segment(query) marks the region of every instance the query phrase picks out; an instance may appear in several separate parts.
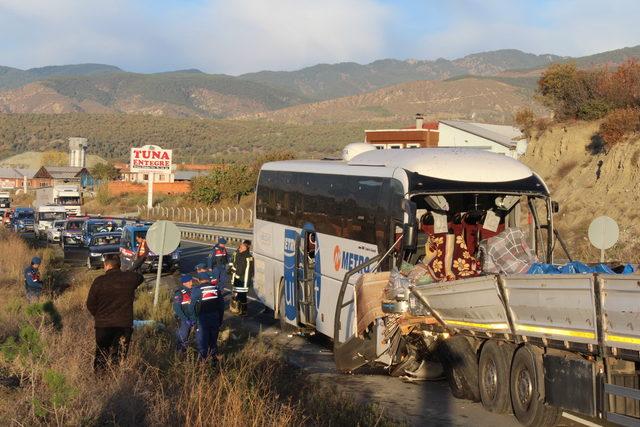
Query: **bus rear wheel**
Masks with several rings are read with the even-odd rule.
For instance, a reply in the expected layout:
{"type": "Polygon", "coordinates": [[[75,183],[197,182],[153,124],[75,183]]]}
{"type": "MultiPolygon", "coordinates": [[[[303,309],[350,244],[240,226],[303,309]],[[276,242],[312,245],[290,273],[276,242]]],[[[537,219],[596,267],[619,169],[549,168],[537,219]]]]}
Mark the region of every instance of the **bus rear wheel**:
{"type": "Polygon", "coordinates": [[[557,408],[545,405],[543,398],[544,386],[539,380],[539,374],[543,368],[541,360],[527,344],[516,351],[512,364],[510,376],[510,386],[511,400],[514,414],[517,419],[522,425],[532,427],[540,427],[555,426],[561,415],[562,411],[557,408]]]}
{"type": "Polygon", "coordinates": [[[509,381],[510,377],[510,372],[511,360],[513,356],[513,346],[507,343],[500,344],[496,341],[490,340],[484,344],[481,352],[478,371],[480,396],[484,408],[491,412],[498,413],[505,413],[509,412],[511,405],[509,381]]]}

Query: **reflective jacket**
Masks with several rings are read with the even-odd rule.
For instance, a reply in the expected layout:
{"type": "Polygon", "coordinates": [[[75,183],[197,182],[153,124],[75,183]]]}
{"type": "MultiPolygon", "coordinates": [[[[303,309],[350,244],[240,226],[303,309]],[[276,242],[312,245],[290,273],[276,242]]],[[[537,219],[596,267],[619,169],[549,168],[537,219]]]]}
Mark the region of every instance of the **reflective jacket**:
{"type": "Polygon", "coordinates": [[[184,321],[195,321],[195,316],[194,307],[192,304],[192,288],[181,286],[174,291],[173,303],[172,304],[174,313],[179,320],[184,321]]]}
{"type": "Polygon", "coordinates": [[[38,269],[36,269],[29,265],[24,271],[25,287],[30,290],[39,291],[43,290],[43,284],[40,278],[40,274],[38,269]]]}
{"type": "Polygon", "coordinates": [[[194,287],[191,295],[193,308],[196,315],[197,316],[210,313],[218,313],[219,311],[221,294],[219,291],[217,283],[214,284],[210,283],[204,283],[194,287]]]}
{"type": "Polygon", "coordinates": [[[253,265],[253,257],[249,250],[242,252],[237,251],[233,254],[231,266],[233,288],[234,292],[248,292],[252,282],[254,270],[253,265]]]}
{"type": "Polygon", "coordinates": [[[228,253],[226,247],[222,245],[216,244],[212,249],[208,256],[207,263],[208,269],[212,270],[216,267],[222,267],[226,269],[229,262],[228,253]]]}

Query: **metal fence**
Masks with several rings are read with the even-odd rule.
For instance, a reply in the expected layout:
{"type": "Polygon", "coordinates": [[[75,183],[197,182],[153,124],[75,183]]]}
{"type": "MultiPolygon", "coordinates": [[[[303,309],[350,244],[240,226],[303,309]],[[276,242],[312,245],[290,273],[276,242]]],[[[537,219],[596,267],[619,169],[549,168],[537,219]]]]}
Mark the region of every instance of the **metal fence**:
{"type": "Polygon", "coordinates": [[[239,207],[215,208],[199,208],[177,207],[154,207],[149,209],[145,206],[139,205],[137,208],[138,216],[143,218],[152,219],[164,219],[179,222],[208,225],[229,224],[251,226],[253,219],[253,210],[239,207]]]}

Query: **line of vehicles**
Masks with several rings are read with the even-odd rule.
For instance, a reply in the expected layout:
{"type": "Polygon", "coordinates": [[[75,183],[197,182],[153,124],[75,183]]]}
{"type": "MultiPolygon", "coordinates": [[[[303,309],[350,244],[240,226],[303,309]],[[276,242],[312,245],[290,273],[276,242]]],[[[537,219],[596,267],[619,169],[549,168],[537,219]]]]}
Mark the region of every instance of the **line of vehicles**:
{"type": "MultiPolygon", "coordinates": [[[[386,366],[392,376],[416,372],[433,362],[441,362],[454,396],[481,402],[487,411],[512,413],[523,426],[553,426],[565,410],[624,426],[640,426],[640,275],[601,273],[563,274],[523,274],[483,273],[467,279],[461,274],[446,281],[407,286],[390,301],[384,300],[391,273],[406,263],[414,266],[442,255],[428,244],[435,232],[453,236],[452,247],[465,239],[471,254],[488,229],[497,232],[528,228],[529,245],[539,261],[553,265],[555,254],[572,260],[554,226],[554,214],[559,210],[543,180],[525,165],[506,156],[470,149],[372,150],[366,147],[347,147],[342,160],[290,161],[267,163],[261,169],[256,190],[253,245],[256,296],[279,318],[283,328],[314,331],[333,339],[337,369],[350,372],[366,364],[386,366]]],[[[468,271],[467,254],[460,252],[452,262],[459,272],[468,271]]]]}
{"type": "MultiPolygon", "coordinates": [[[[129,269],[134,263],[138,248],[136,237],[140,236],[144,238],[152,223],[97,216],[77,216],[78,211],[74,205],[42,205],[35,209],[25,207],[7,208],[2,212],[4,225],[19,234],[33,234],[36,239],[60,245],[63,251],[65,260],[82,262],[90,269],[102,267],[105,254],[120,254],[122,269],[129,269]]],[[[170,272],[179,270],[180,260],[180,247],[169,256],[163,257],[163,271],[170,272]]],[[[157,271],[159,256],[152,252],[147,257],[141,268],[142,274],[157,271]]]]}

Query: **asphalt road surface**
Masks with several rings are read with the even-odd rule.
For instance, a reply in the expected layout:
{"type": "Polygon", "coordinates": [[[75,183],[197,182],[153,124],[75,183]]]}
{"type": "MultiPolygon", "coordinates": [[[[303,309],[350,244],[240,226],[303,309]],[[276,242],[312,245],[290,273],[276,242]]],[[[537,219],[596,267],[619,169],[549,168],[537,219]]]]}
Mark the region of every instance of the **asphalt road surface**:
{"type": "MultiPolygon", "coordinates": [[[[501,415],[488,412],[478,403],[456,399],[452,396],[446,381],[435,381],[416,383],[406,383],[399,379],[390,377],[382,370],[346,375],[336,371],[329,340],[318,336],[306,337],[281,333],[278,324],[271,312],[254,299],[249,305],[249,316],[243,320],[244,324],[256,333],[260,332],[268,339],[285,349],[285,353],[289,362],[305,371],[309,375],[334,384],[357,401],[380,404],[387,414],[397,419],[405,419],[409,425],[420,426],[476,426],[480,427],[515,426],[520,425],[512,415],[501,415]]],[[[181,269],[185,272],[192,272],[196,264],[205,260],[211,245],[183,240],[181,269]]],[[[560,425],[569,426],[581,425],[564,418],[560,425]]],[[[225,318],[232,316],[226,311],[225,318]]]]}

